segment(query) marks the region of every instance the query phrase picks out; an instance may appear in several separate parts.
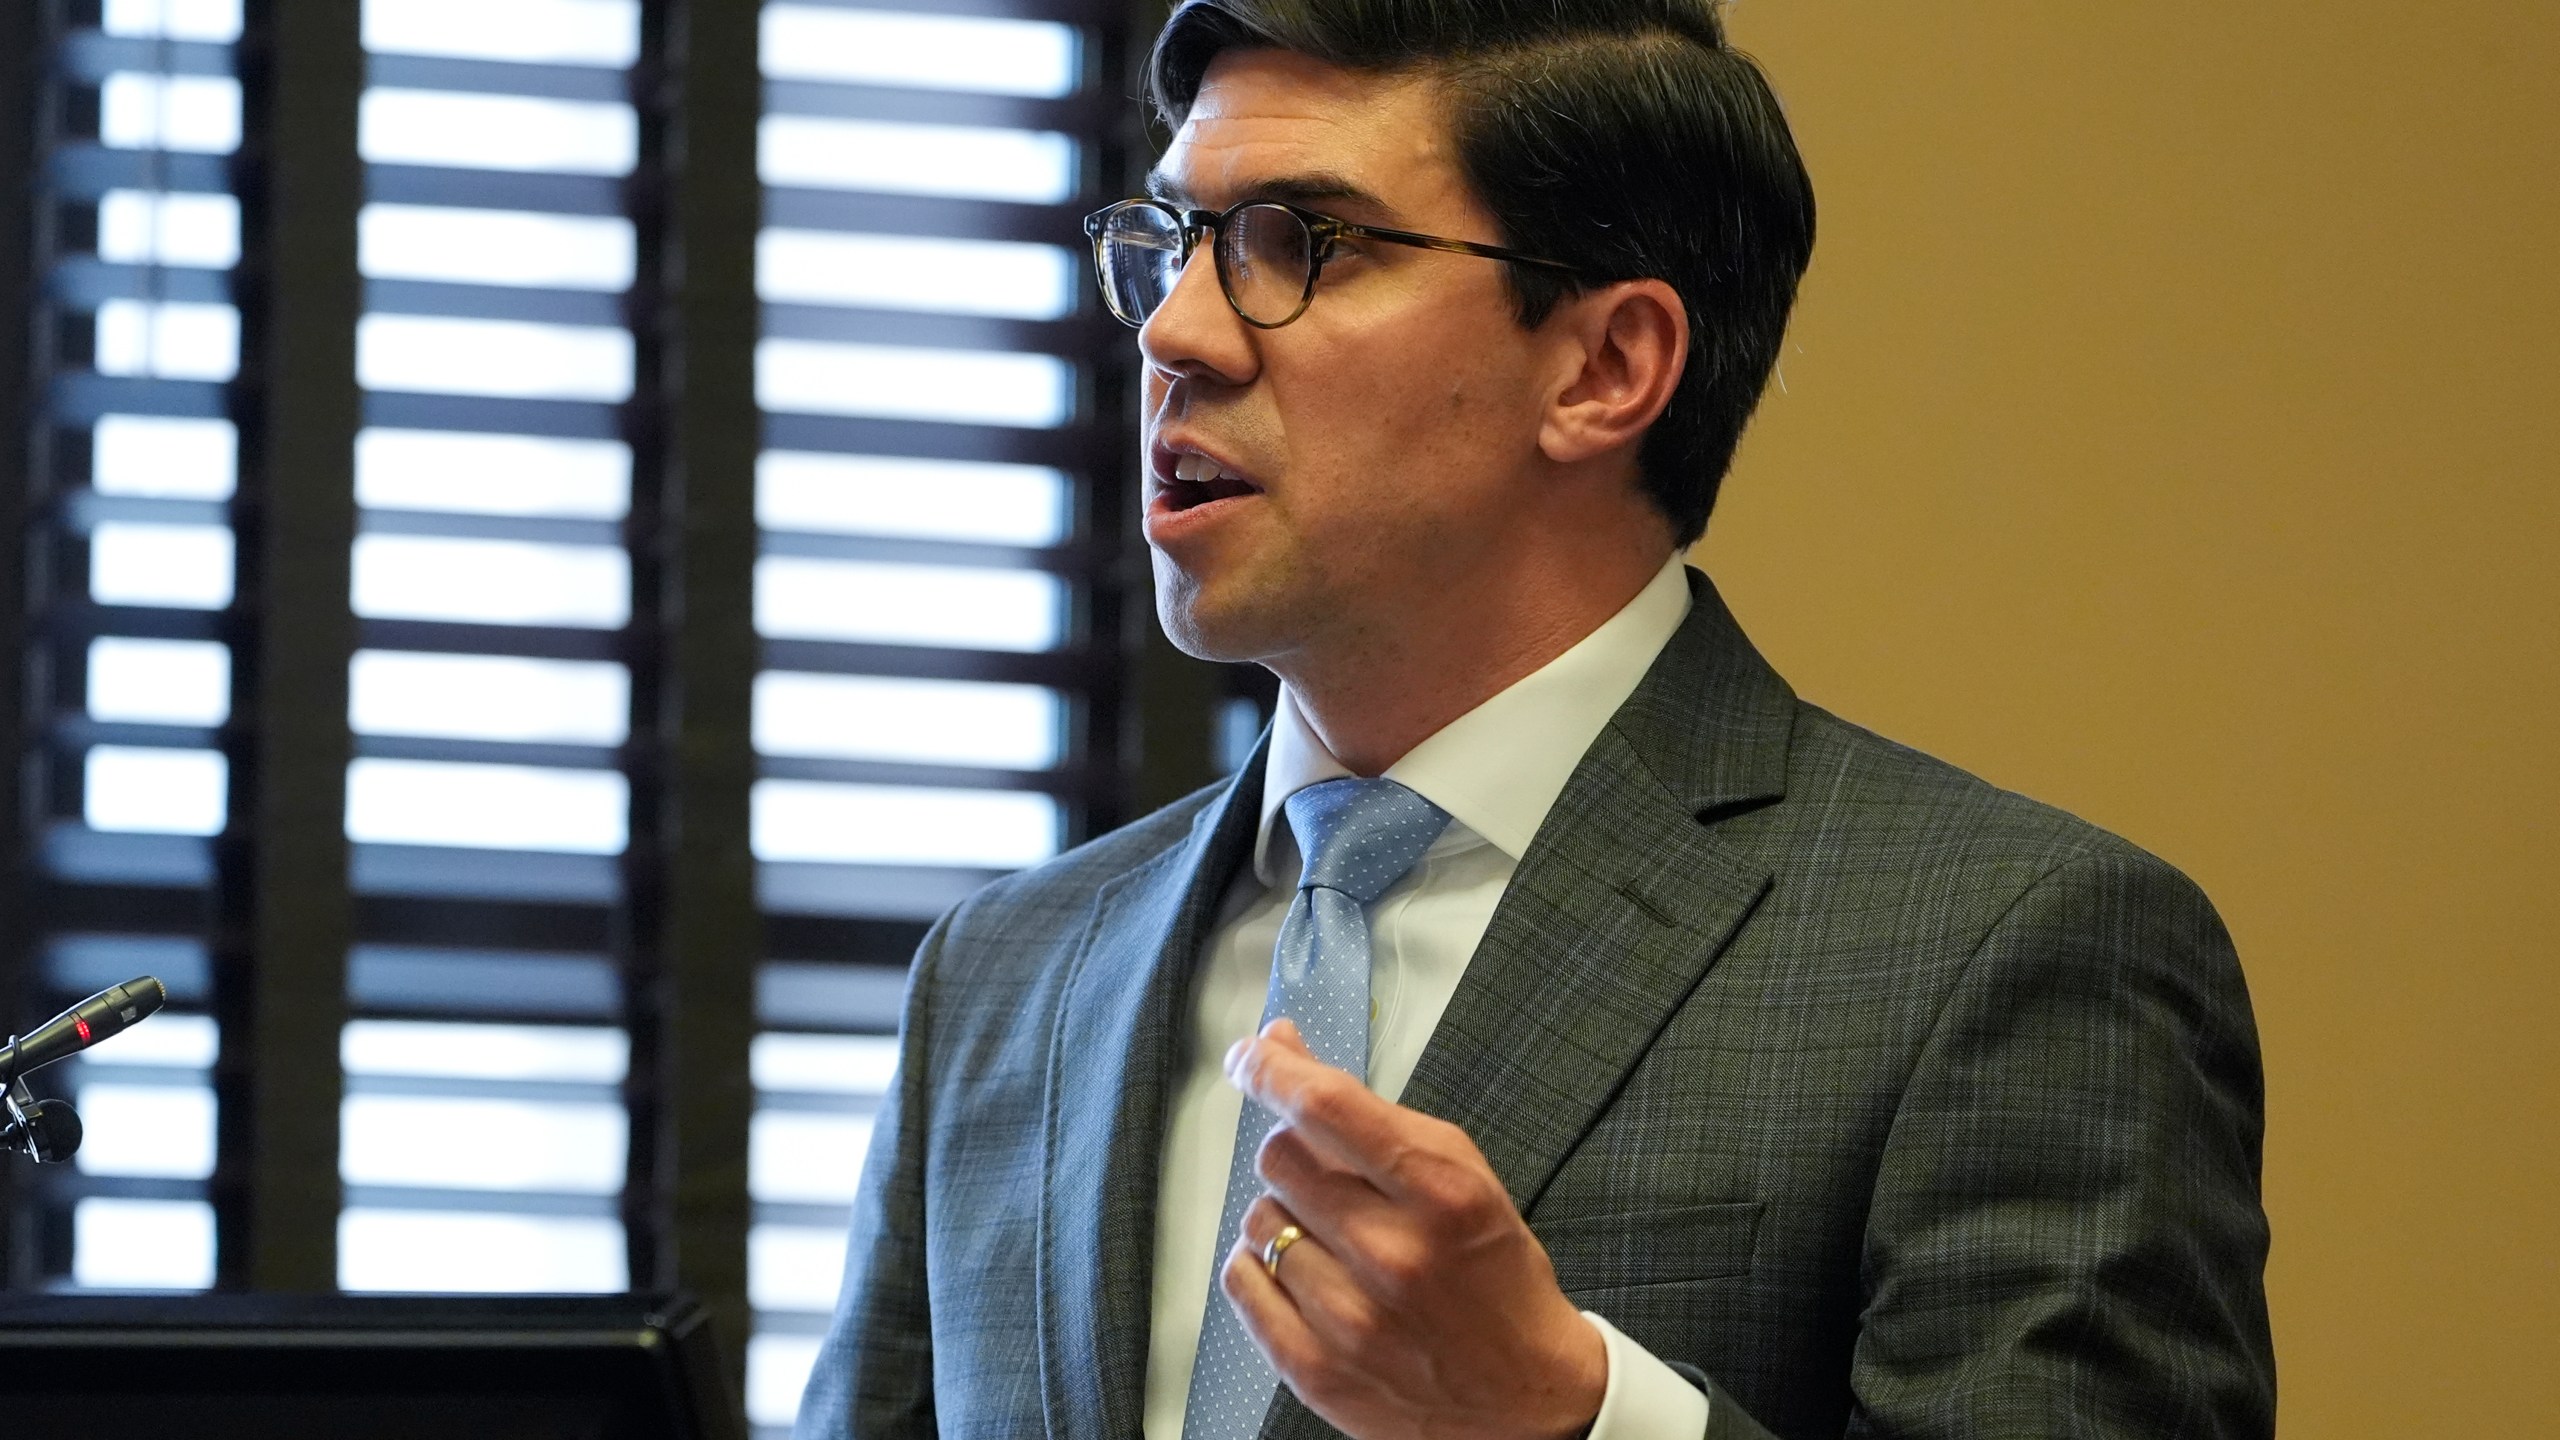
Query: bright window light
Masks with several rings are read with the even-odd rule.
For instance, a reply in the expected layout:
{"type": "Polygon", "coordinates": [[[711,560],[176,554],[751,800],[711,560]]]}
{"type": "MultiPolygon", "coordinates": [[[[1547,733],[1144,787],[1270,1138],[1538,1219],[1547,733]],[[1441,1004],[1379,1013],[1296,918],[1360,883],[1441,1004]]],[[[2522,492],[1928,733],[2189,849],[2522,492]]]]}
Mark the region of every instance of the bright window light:
{"type": "Polygon", "coordinates": [[[607,629],[620,627],[629,617],[628,556],[609,547],[378,534],[357,537],[352,556],[353,609],[359,616],[607,629]]]}
{"type": "Polygon", "coordinates": [[[192,302],[111,299],[101,302],[95,314],[94,366],[104,375],[219,381],[232,379],[238,367],[239,312],[230,305],[192,302]]]}
{"type": "Polygon", "coordinates": [[[765,754],[998,767],[1019,770],[1045,769],[1059,763],[1065,716],[1058,693],[1031,685],[858,676],[768,672],[756,677],[753,701],[754,743],[765,754]]]}
{"type": "Polygon", "coordinates": [[[116,189],[107,191],[98,202],[97,254],[104,260],[121,263],[187,266],[226,269],[236,264],[239,256],[239,207],[234,196],[116,189]]]}
{"type": "Polygon", "coordinates": [[[537,1101],[358,1093],[348,1096],[342,1105],[340,1171],[347,1183],[482,1190],[610,1195],[622,1187],[627,1123],[619,1104],[573,1101],[537,1101]]]}
{"type": "Polygon", "coordinates": [[[103,0],[100,29],[107,35],[220,43],[236,41],[241,33],[241,0],[103,0]]]}
{"type": "Polygon", "coordinates": [[[212,1067],[219,1055],[219,1029],[211,1017],[199,1014],[181,1014],[164,1010],[144,1024],[129,1028],[86,1054],[97,1063],[119,1066],[144,1066],[204,1070],[212,1067]]]}
{"type": "Polygon", "coordinates": [[[761,61],[767,77],[1053,97],[1073,92],[1078,78],[1076,33],[1067,26],[1045,22],[901,13],[768,2],[761,11],[761,61]]]}
{"type": "Polygon", "coordinates": [[[1010,869],[1038,863],[1055,854],[1062,822],[1058,804],[1052,796],[1029,792],[914,788],[763,779],[751,791],[751,849],[760,860],[969,866],[1010,869]]]}
{"type": "Polygon", "coordinates": [[[372,508],[620,520],[628,511],[631,468],[630,450],[621,442],[371,428],[358,432],[355,461],[358,504],[372,508]]]}
{"type": "Polygon", "coordinates": [[[769,228],[758,236],[758,293],[768,301],[1047,319],[1064,315],[1074,308],[1079,269],[1074,256],[1059,247],[1019,242],[918,238],[769,228]]]}
{"type": "Polygon", "coordinates": [[[85,756],[83,785],[84,821],[92,830],[210,836],[223,830],[227,807],[227,762],[219,752],[120,746],[94,746],[85,756]]]}
{"type": "Polygon", "coordinates": [[[241,105],[238,81],[229,77],[118,72],[107,75],[100,85],[99,131],[102,143],[113,148],[227,155],[238,148],[241,132],[241,105]]]}
{"type": "Polygon", "coordinates": [[[848,1204],[854,1199],[873,1126],[870,1116],[760,1109],[750,1119],[749,1185],[752,1196],[766,1202],[848,1204]]]}
{"type": "Polygon", "coordinates": [[[366,276],[450,282],[619,292],[631,284],[634,271],[634,231],[627,219],[376,203],[362,207],[358,225],[359,268],[366,276]]]}
{"type": "Polygon", "coordinates": [[[759,175],[769,185],[993,199],[1038,204],[1064,203],[1076,190],[1076,148],[1068,136],[1052,132],[768,114],[759,125],[759,175]]]}
{"type": "Polygon", "coordinates": [[[83,1143],[74,1158],[79,1172],[95,1175],[198,1180],[212,1174],[215,1150],[215,1101],[210,1087],[91,1083],[80,1085],[75,1103],[83,1123],[83,1143]]]}
{"type": "Polygon", "coordinates": [[[748,1419],[754,1426],[784,1428],[793,1424],[821,1345],[820,1336],[757,1334],[748,1341],[744,1400],[748,1419]]]}
{"type": "Polygon", "coordinates": [[[346,833],[354,841],[609,855],[621,853],[627,842],[627,783],[619,773],[532,767],[360,758],[349,764],[346,833]]]}
{"type": "Polygon", "coordinates": [[[619,176],[629,173],[636,161],[636,115],[628,104],[374,87],[365,93],[360,103],[358,145],[362,158],[371,163],[619,176]]]}
{"type": "Polygon", "coordinates": [[[1058,427],[1071,418],[1074,402],[1073,369],[1065,360],[1047,355],[777,339],[765,339],[756,346],[757,402],[770,411],[885,417],[1040,428],[1058,427]]]}
{"type": "Polygon", "coordinates": [[[763,1033],[751,1040],[750,1071],[757,1089],[883,1096],[888,1091],[898,1059],[898,1040],[895,1036],[763,1033]]]}
{"type": "Polygon", "coordinates": [[[626,1241],[620,1222],[602,1217],[502,1215],[352,1207],[341,1213],[338,1236],[340,1289],[357,1292],[496,1293],[604,1293],[624,1290],[628,1283],[626,1241]]]}
{"type": "Polygon", "coordinates": [[[1043,547],[1064,540],[1070,524],[1070,488],[1062,471],[1034,466],[772,451],[759,456],[756,473],[758,521],[766,529],[943,539],[1043,547]]]}
{"type": "Polygon", "coordinates": [[[760,1311],[831,1312],[838,1297],[847,1254],[846,1228],[766,1224],[751,1227],[748,1236],[748,1289],[751,1306],[760,1311]]]}
{"type": "Polygon", "coordinates": [[[215,1242],[212,1206],[202,1201],[146,1200],[94,1197],[77,1200],[73,1210],[73,1284],[87,1289],[142,1289],[201,1290],[210,1288],[214,1279],[215,1242]]]}
{"type": "Polygon", "coordinates": [[[102,494],[189,499],[225,499],[233,493],[236,481],[236,434],[229,420],[111,415],[99,418],[92,430],[92,487],[102,494]]]}
{"type": "Polygon", "coordinates": [[[370,51],[532,63],[625,67],[638,58],[640,9],[635,0],[363,0],[363,44],[370,51]]]}
{"type": "Polygon", "coordinates": [[[218,726],[229,716],[230,658],[228,647],[218,642],[102,637],[90,641],[87,657],[86,709],[90,717],[99,721],[198,726],[218,726]]]}
{"type": "Polygon", "coordinates": [[[628,671],[619,663],[365,650],[353,656],[350,673],[350,724],[358,734],[418,735],[522,743],[617,745],[626,739],[629,702],[628,671]]]}
{"type": "Polygon", "coordinates": [[[1059,579],[1043,572],[827,560],[779,556],[757,561],[755,608],[759,632],[774,637],[859,642],[941,645],[1012,651],[1053,649],[1062,639],[1064,595],[1059,579]]]}
{"type": "Polygon", "coordinates": [[[617,402],[628,399],[632,388],[633,358],[630,334],[619,328],[444,317],[370,314],[358,320],[357,337],[357,378],[367,389],[520,398],[541,398],[617,402]]]}
{"type": "Polygon", "coordinates": [[[601,1027],[362,1020],[349,1022],[342,1030],[341,1064],[347,1074],[618,1084],[628,1069],[628,1039],[622,1030],[601,1027]]]}
{"type": "Polygon", "coordinates": [[[230,603],[233,592],[233,537],[226,527],[203,525],[172,525],[109,521],[94,525],[90,537],[90,595],[97,603],[215,610],[230,603]]]}

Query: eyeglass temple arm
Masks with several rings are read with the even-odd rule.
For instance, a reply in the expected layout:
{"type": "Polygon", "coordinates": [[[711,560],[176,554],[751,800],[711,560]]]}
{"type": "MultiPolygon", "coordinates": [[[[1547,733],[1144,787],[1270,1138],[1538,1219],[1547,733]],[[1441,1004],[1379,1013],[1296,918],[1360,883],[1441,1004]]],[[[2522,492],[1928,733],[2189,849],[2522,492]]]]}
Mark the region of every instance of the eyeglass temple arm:
{"type": "Polygon", "coordinates": [[[1335,220],[1328,227],[1334,235],[1350,235],[1426,249],[1539,266],[1569,272],[1577,272],[1581,267],[1503,247],[1335,220]]]}

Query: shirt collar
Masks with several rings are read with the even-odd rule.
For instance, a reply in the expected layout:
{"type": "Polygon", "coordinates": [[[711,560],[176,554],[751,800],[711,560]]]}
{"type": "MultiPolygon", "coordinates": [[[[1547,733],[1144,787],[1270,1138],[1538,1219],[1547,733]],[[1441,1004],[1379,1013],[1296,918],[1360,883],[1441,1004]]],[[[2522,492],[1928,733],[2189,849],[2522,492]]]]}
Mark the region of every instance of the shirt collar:
{"type": "MultiPolygon", "coordinates": [[[[1385,771],[1384,777],[1402,783],[1450,814],[1455,822],[1440,846],[1484,840],[1518,862],[1583,756],[1685,620],[1692,604],[1683,559],[1676,553],[1626,606],[1565,652],[1431,735],[1385,771]]],[[[1288,880],[1275,870],[1295,859],[1295,847],[1281,831],[1284,801],[1300,788],[1353,774],[1327,749],[1284,686],[1279,695],[1267,757],[1254,862],[1256,874],[1267,887],[1288,880]]]]}

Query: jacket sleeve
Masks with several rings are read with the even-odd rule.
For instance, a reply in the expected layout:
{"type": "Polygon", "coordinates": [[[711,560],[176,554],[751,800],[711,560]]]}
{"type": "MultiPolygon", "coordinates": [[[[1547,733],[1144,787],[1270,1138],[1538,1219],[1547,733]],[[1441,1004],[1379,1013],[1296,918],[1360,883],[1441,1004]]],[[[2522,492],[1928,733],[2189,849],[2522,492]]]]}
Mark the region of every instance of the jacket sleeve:
{"type": "Polygon", "coordinates": [[[2202,893],[2174,869],[2134,849],[2112,848],[2064,862],[2026,889],[1988,933],[1947,998],[1903,1094],[1881,1158],[1860,1266],[1865,1307],[1852,1361],[1851,1437],[2205,1437],[2258,1440],[2273,1434],[2274,1371],[2262,1283],[2269,1236],[2259,1197],[2263,1086],[2253,1018],[2230,939],[2202,893]]]}
{"type": "Polygon", "coordinates": [[[918,1440],[936,1435],[929,1294],[926,1271],[925,1173],[930,1075],[927,1052],[933,989],[933,962],[949,923],[948,916],[925,940],[911,968],[902,1015],[900,1057],[895,1077],[875,1121],[850,1228],[846,1266],[836,1310],[812,1371],[793,1432],[794,1440],[918,1440]]]}
{"type": "Polygon", "coordinates": [[[1735,1400],[1702,1371],[1684,1362],[1664,1362],[1707,1397],[1709,1409],[1705,1440],[1777,1440],[1741,1407],[1735,1400]]]}

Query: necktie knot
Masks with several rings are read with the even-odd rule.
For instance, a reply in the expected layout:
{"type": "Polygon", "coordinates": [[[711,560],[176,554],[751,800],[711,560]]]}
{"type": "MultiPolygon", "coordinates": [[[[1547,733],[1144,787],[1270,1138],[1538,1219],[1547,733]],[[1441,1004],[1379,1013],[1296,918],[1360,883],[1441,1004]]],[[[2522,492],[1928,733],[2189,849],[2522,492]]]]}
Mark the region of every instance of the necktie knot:
{"type": "Polygon", "coordinates": [[[1283,806],[1304,858],[1299,888],[1319,887],[1339,891],[1363,906],[1371,904],[1414,866],[1449,824],[1449,815],[1407,787],[1389,780],[1346,777],[1309,786],[1290,795],[1283,806]]]}

